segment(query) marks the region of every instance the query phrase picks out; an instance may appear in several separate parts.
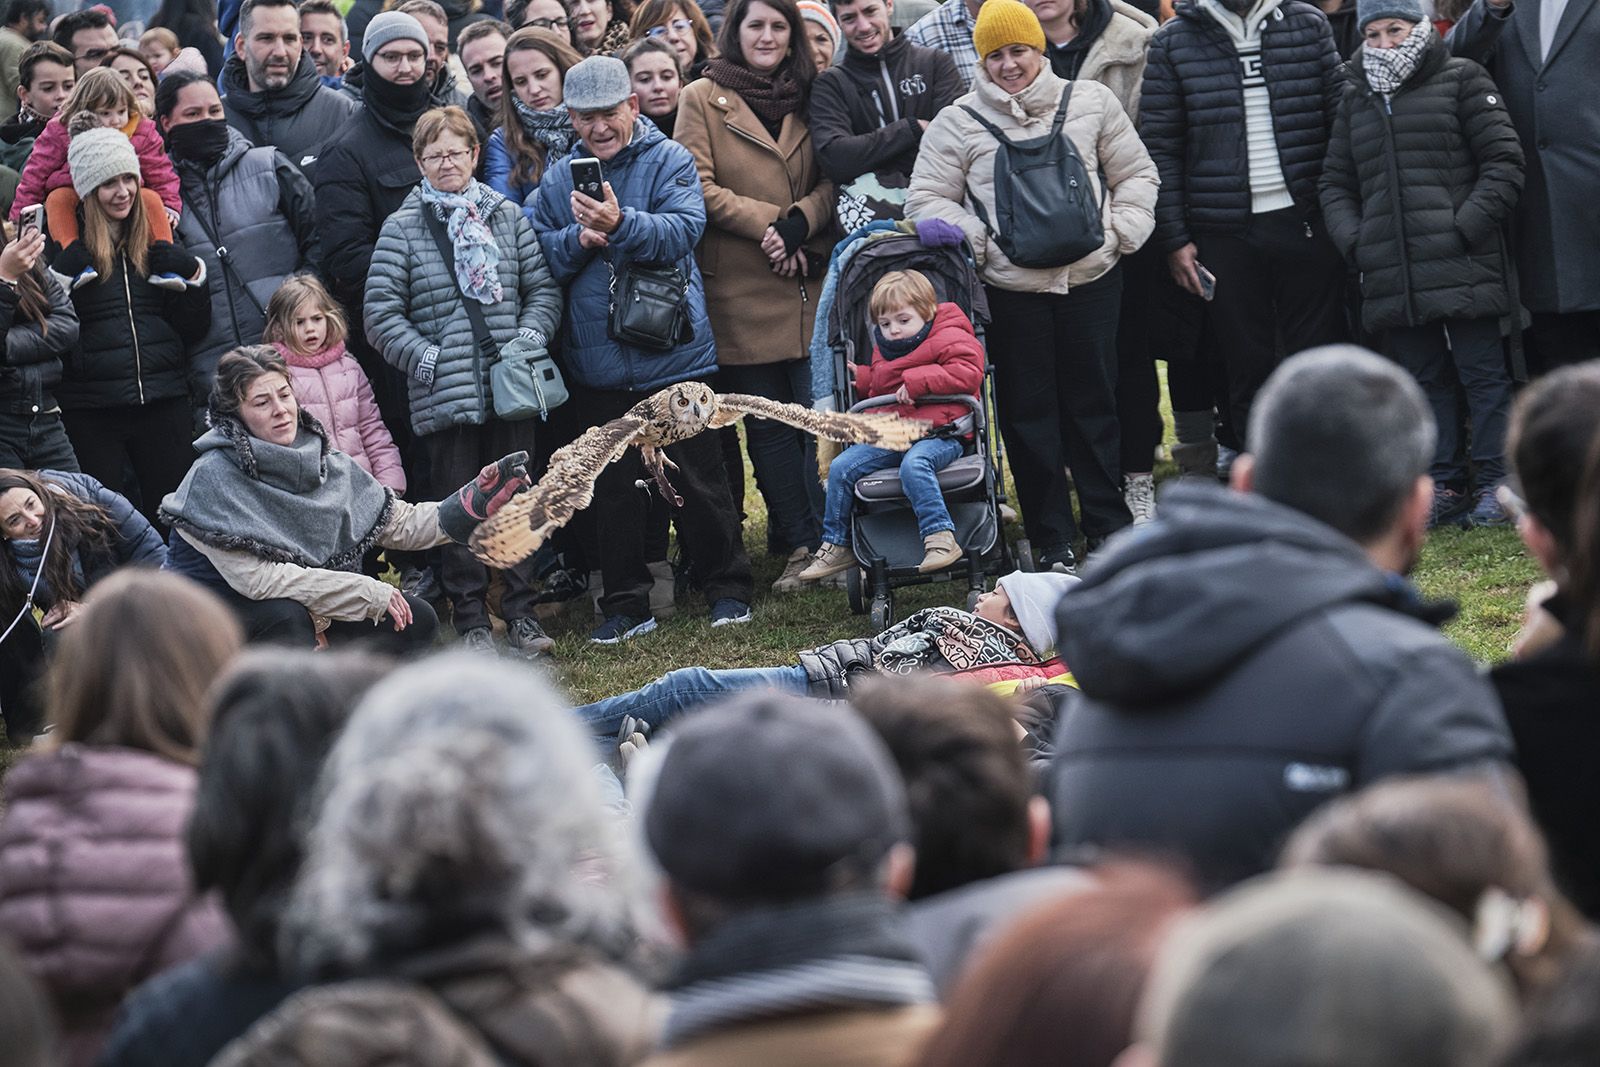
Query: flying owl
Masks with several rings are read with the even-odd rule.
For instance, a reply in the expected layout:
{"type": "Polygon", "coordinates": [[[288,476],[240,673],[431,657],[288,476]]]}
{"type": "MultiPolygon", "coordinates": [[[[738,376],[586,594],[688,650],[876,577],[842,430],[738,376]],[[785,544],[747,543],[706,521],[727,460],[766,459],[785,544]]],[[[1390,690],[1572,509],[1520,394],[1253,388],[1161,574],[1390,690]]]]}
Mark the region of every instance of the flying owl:
{"type": "Polygon", "coordinates": [[[856,414],[824,412],[749,395],[718,394],[702,382],[683,382],[660,391],[636,404],[620,417],[593,428],[554,453],[544,476],[530,489],[520,493],[474,531],[469,548],[480,561],[497,568],[510,568],[533,554],[553,532],[592,503],[596,481],[605,467],[619,459],[629,447],[636,446],[664,498],[678,506],[682,501],[668,480],[667,469],[676,467],[660,449],[705,431],[730,425],[747,414],[786,423],[823,438],[844,443],[865,443],[901,452],[928,434],[932,423],[891,414],[856,414]]]}

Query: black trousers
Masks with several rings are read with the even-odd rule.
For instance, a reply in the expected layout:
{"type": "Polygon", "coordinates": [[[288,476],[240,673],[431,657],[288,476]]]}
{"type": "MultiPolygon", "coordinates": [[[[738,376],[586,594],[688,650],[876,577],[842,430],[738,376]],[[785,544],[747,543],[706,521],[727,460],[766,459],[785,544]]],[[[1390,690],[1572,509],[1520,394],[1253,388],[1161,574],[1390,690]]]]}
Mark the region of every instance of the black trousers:
{"type": "MultiPolygon", "coordinates": [[[[718,433],[706,432],[668,447],[665,454],[680,467],[668,475],[685,504],[671,513],[680,537],[695,561],[695,571],[708,603],[727,597],[749,603],[754,595],[751,565],[743,545],[739,520],[729,494],[718,433]]],[[[637,449],[629,449],[599,476],[592,505],[594,538],[589,557],[599,559],[604,589],[599,605],[603,615],[649,616],[649,596],[653,579],[647,567],[650,503],[635,482],[649,478],[637,449]]],[[[574,387],[572,401],[596,426],[619,416],[646,395],[627,391],[593,390],[574,387]]]]}
{"type": "Polygon", "coordinates": [[[78,459],[67,436],[60,412],[0,413],[0,467],[25,470],[55,470],[73,472],[80,471],[78,459]]]}
{"type": "Polygon", "coordinates": [[[1155,449],[1162,443],[1164,428],[1159,409],[1160,391],[1152,342],[1155,302],[1166,297],[1164,290],[1176,289],[1167,276],[1164,257],[1148,244],[1122,260],[1123,288],[1117,332],[1118,369],[1116,383],[1117,409],[1120,432],[1121,471],[1128,474],[1149,472],[1153,469],[1155,449]]]}
{"type": "Polygon", "coordinates": [[[1121,300],[1122,278],[1120,266],[1096,281],[1063,294],[1015,292],[987,286],[992,320],[988,335],[990,357],[994,367],[999,422],[1015,482],[1025,528],[1036,555],[1071,546],[1077,535],[1066,472],[1070,466],[1079,497],[1084,535],[1100,539],[1132,522],[1121,492],[1120,429],[1117,416],[1116,391],[1118,358],[1116,332],[1121,300]]]}
{"type": "MultiPolygon", "coordinates": [[[[42,682],[46,668],[48,646],[54,642],[55,632],[43,632],[32,617],[23,617],[0,645],[0,717],[4,721],[7,744],[16,746],[28,743],[43,727],[46,713],[42,682]]],[[[11,624],[12,616],[0,620],[0,631],[11,624]]]]}
{"type": "MultiPolygon", "coordinates": [[[[482,468],[511,452],[526,450],[532,456],[535,445],[535,420],[504,421],[491,416],[484,425],[457,425],[417,438],[428,459],[426,478],[442,499],[476,477],[482,468]]],[[[454,626],[458,633],[491,625],[487,602],[490,570],[473,556],[468,547],[451,542],[439,547],[440,585],[452,608],[454,626]]],[[[504,583],[500,604],[501,615],[507,622],[533,617],[536,580],[532,560],[526,560],[503,573],[504,583]]]]}
{"type": "MultiPolygon", "coordinates": [[[[347,339],[348,351],[365,373],[372,388],[380,415],[400,454],[407,483],[406,498],[411,501],[436,500],[448,489],[436,493],[427,481],[428,462],[419,438],[414,434],[411,426],[407,378],[401,371],[386,362],[368,342],[361,326],[363,310],[359,303],[346,309],[348,321],[356,325],[347,339]]],[[[429,564],[429,553],[392,550],[385,550],[385,558],[398,571],[410,567],[421,568],[429,564]]]]}
{"type": "Polygon", "coordinates": [[[1252,216],[1245,233],[1237,235],[1203,235],[1196,238],[1200,262],[1217,278],[1215,297],[1209,308],[1212,329],[1223,358],[1229,385],[1229,423],[1243,447],[1254,397],[1283,357],[1320,345],[1341,342],[1348,337],[1343,289],[1347,273],[1344,261],[1323,230],[1320,219],[1309,221],[1296,207],[1252,216]]]}
{"type": "Polygon", "coordinates": [[[1570,313],[1533,313],[1530,328],[1523,333],[1530,376],[1536,377],[1556,368],[1600,357],[1600,310],[1570,313]]]}
{"type": "MultiPolygon", "coordinates": [[[[747,417],[744,421],[746,441],[759,490],[767,505],[768,551],[785,556],[799,546],[814,549],[820,544],[823,495],[816,463],[815,440],[808,434],[784,423],[747,417]]],[[[779,363],[722,367],[718,372],[719,391],[756,395],[780,402],[810,405],[809,361],[792,360],[779,363]]]]}
{"type": "Polygon", "coordinates": [[[1465,492],[1469,487],[1468,452],[1462,431],[1461,402],[1464,395],[1471,426],[1471,459],[1478,489],[1491,488],[1505,477],[1504,442],[1513,390],[1505,359],[1498,319],[1450,319],[1421,326],[1390,329],[1384,339],[1384,352],[1412,374],[1425,392],[1437,425],[1436,449],[1430,472],[1437,484],[1465,492]]]}
{"type": "Polygon", "coordinates": [[[164,536],[167,528],[157,521],[157,511],[164,496],[176,489],[193,462],[193,424],[189,399],[185,396],[143,404],[62,412],[63,425],[82,470],[129,499],[164,536]],[[125,475],[130,467],[134,476],[131,483],[125,475]]]}
{"type": "MultiPolygon", "coordinates": [[[[364,650],[401,657],[426,653],[433,648],[439,628],[439,620],[432,607],[425,601],[405,595],[414,617],[404,630],[396,631],[387,616],[375,624],[367,621],[332,621],[326,632],[330,646],[336,649],[357,645],[364,650]]],[[[252,601],[230,590],[222,590],[222,594],[244,628],[247,642],[280,645],[304,649],[315,648],[315,632],[311,617],[304,605],[285,598],[252,601]]]]}

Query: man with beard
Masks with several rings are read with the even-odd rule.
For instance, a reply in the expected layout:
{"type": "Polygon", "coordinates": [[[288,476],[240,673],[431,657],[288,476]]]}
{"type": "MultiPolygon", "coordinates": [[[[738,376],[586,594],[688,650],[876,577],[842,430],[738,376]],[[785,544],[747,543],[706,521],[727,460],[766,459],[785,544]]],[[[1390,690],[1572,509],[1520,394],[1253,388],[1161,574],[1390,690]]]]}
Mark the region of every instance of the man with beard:
{"type": "MultiPolygon", "coordinates": [[[[396,12],[408,15],[420,24],[428,42],[425,59],[424,83],[429,87],[431,107],[456,106],[466,109],[469,97],[460,91],[450,66],[450,54],[448,22],[443,8],[432,0],[406,0],[392,9],[396,12]]],[[[370,63],[360,63],[345,74],[343,92],[354,99],[361,99],[364,82],[370,75],[370,63]]],[[[480,142],[486,138],[486,131],[479,129],[480,142]]]]}
{"type": "Polygon", "coordinates": [[[1419,385],[1398,365],[1354,346],[1332,346],[1287,359],[1262,389],[1249,430],[1253,450],[1232,468],[1232,492],[1190,481],[1163,494],[1159,517],[1133,535],[1113,539],[1082,582],[1066,591],[1057,610],[1060,655],[1071,666],[1082,697],[1063,703],[1054,736],[1051,796],[1060,860],[1120,849],[1173,854],[1189,862],[1206,890],[1270,869],[1287,834],[1320,804],[1386,776],[1501,766],[1513,752],[1498,698],[1469,658],[1437,632],[1454,605],[1425,602],[1404,577],[1417,562],[1431,507],[1435,423],[1419,385]]]}
{"type": "MultiPolygon", "coordinates": [[[[1345,339],[1344,293],[1345,265],[1323,226],[1318,205],[1318,184],[1342,85],[1339,56],[1326,16],[1305,0],[1177,0],[1176,13],[1151,39],[1140,105],[1140,133],[1159,170],[1161,182],[1152,246],[1167,257],[1169,271],[1178,286],[1210,302],[1210,322],[1225,363],[1229,394],[1229,437],[1245,431],[1254,397],[1283,354],[1345,339]]],[[[1234,450],[1246,442],[1222,440],[1234,450]]]]}
{"type": "MultiPolygon", "coordinates": [[[[363,323],[364,289],[373,253],[383,224],[422,178],[412,148],[413,128],[421,115],[435,105],[427,75],[431,41],[419,20],[397,10],[379,13],[368,25],[362,39],[362,62],[346,76],[346,92],[354,76],[361,92],[362,107],[334,134],[316,168],[314,180],[318,226],[322,248],[322,277],[343,305],[351,324],[363,323]]],[[[362,329],[352,329],[347,345],[371,382],[383,420],[401,453],[409,485],[420,491],[425,484],[419,450],[413,445],[406,379],[371,348],[362,329]]],[[[434,590],[419,562],[407,560],[400,568],[405,591],[426,600],[434,590]]]]}
{"type": "Polygon", "coordinates": [[[321,84],[314,61],[302,51],[299,15],[293,0],[246,0],[240,15],[240,31],[235,39],[235,53],[225,64],[222,78],[223,104],[228,122],[254,146],[274,146],[307,174],[324,143],[356,111],[356,104],[321,84]]]}
{"type": "Polygon", "coordinates": [[[0,26],[0,116],[14,115],[18,108],[19,65],[23,54],[32,44],[46,37],[50,6],[48,0],[11,0],[5,12],[4,26],[0,26]]]}

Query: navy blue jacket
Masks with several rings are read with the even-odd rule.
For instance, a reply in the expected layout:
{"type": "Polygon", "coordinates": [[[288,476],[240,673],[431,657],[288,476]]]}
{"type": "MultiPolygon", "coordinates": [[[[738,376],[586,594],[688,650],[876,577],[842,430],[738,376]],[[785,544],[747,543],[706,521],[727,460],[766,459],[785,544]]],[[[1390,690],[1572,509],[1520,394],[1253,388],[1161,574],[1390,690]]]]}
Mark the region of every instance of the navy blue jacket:
{"type": "MultiPolygon", "coordinates": [[[[77,564],[85,589],[123,565],[142,564],[160,568],[166,561],[166,545],[150,523],[123,496],[84,473],[43,470],[36,472],[40,479],[64,489],[86,502],[98,506],[107,513],[115,528],[110,554],[77,552],[77,564]]],[[[7,557],[18,572],[24,586],[32,585],[39,563],[38,551],[45,541],[42,535],[37,542],[5,542],[7,557]]],[[[48,588],[48,579],[41,579],[34,602],[47,610],[56,600],[56,593],[48,588]]]]}
{"type": "MultiPolygon", "coordinates": [[[[1140,102],[1140,134],[1159,170],[1161,182],[1152,243],[1167,253],[1188,244],[1196,233],[1240,234],[1247,228],[1251,210],[1242,64],[1228,32],[1192,0],[1178,0],[1175,17],[1162,26],[1152,38],[1140,102]]],[[[1297,206],[1309,216],[1318,211],[1318,187],[1335,112],[1345,83],[1338,73],[1341,62],[1326,16],[1303,0],[1287,0],[1266,18],[1262,31],[1261,69],[1270,95],[1274,130],[1284,177],[1297,206]]]]}
{"type": "Polygon", "coordinates": [[[706,225],[704,200],[694,159],[687,149],[665,137],[650,121],[637,119],[632,141],[602,167],[622,208],[622,221],[603,254],[618,265],[631,261],[654,265],[674,264],[690,278],[688,302],[693,339],[667,352],[648,352],[610,340],[607,334],[611,275],[601,253],[581,247],[570,208],[571,158],[591,155],[582,143],[546,171],[535,196],[533,219],[551,275],[568,293],[562,332],[563,362],[569,374],[581,385],[594,389],[650,392],[681,381],[704,377],[716,371],[716,350],[706,312],[702,278],[693,254],[706,225]]]}

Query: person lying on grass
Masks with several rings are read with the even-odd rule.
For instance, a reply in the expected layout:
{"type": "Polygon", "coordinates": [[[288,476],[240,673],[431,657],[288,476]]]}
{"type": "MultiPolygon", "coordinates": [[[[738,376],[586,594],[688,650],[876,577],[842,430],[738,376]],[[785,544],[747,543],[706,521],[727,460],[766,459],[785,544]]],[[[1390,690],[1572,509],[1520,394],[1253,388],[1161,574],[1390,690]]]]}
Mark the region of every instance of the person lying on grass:
{"type": "Polygon", "coordinates": [[[1020,571],[998,578],[996,589],[979,597],[974,613],[947,606],[924,608],[875,637],[840,640],[799,653],[797,665],[771,667],[715,669],[696,666],[674,670],[639,689],[579,706],[576,713],[597,736],[614,736],[628,717],[653,729],[681,713],[729,693],[754,689],[769,689],[824,698],[843,698],[854,678],[865,673],[904,674],[921,671],[952,674],[1009,691],[1035,689],[1068,676],[1067,668],[1054,653],[1058,637],[1054,610],[1064,591],[1079,579],[1058,573],[1025,573],[1020,571]]]}

